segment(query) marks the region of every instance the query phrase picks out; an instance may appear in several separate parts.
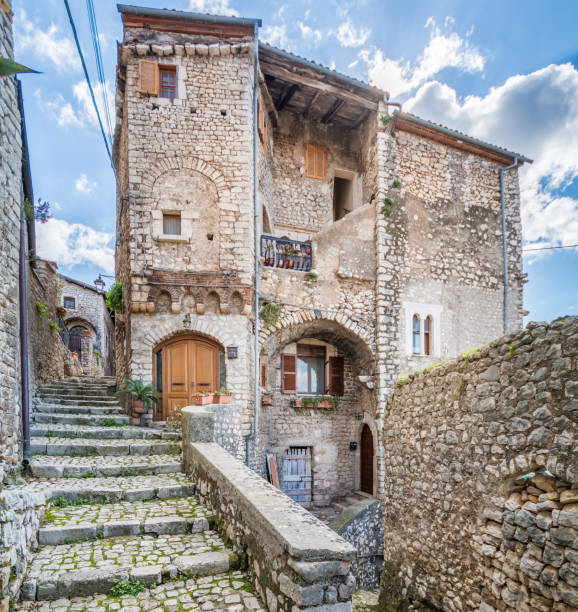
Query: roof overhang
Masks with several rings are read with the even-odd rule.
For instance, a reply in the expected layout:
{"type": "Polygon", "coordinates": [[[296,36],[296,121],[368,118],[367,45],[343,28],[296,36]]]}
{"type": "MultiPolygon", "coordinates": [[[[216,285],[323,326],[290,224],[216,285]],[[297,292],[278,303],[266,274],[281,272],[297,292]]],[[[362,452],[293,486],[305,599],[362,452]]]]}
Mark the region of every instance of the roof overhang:
{"type": "Polygon", "coordinates": [[[182,11],[142,7],[130,5],[118,4],[117,9],[121,13],[124,28],[148,28],[163,31],[192,34],[210,34],[234,36],[242,36],[253,35],[256,27],[260,27],[262,23],[261,19],[229,17],[182,11]]]}
{"type": "Polygon", "coordinates": [[[532,160],[522,155],[469,136],[460,132],[426,120],[411,114],[396,111],[393,116],[395,129],[418,135],[462,151],[482,156],[504,165],[510,165],[516,161],[519,167],[524,163],[532,163],[532,160]]]}

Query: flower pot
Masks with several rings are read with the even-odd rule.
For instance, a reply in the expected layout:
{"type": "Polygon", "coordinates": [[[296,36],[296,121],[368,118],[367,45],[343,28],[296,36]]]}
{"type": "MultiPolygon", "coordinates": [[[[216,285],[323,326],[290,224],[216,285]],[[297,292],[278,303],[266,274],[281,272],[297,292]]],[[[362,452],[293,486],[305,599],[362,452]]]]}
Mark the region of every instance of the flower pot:
{"type": "Polygon", "coordinates": [[[232,395],[219,395],[214,397],[214,403],[217,404],[227,404],[231,403],[232,395]]]}
{"type": "Polygon", "coordinates": [[[137,399],[133,399],[132,404],[133,412],[138,414],[142,414],[146,412],[146,408],[144,400],[137,399]]]}
{"type": "Polygon", "coordinates": [[[211,394],[212,395],[200,396],[193,396],[191,400],[191,405],[198,406],[206,405],[210,404],[215,403],[215,399],[213,395],[211,394]]]}

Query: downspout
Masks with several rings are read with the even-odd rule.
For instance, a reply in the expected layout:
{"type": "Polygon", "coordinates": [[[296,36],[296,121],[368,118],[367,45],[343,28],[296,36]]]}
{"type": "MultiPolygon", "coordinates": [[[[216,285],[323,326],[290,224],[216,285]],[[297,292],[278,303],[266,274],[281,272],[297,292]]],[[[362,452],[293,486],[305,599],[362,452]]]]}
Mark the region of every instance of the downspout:
{"type": "Polygon", "coordinates": [[[259,84],[258,43],[258,25],[254,24],[254,85],[253,108],[253,186],[254,192],[253,197],[254,203],[254,329],[254,410],[253,431],[246,439],[246,465],[251,468],[251,451],[252,441],[256,439],[258,434],[260,401],[259,384],[259,287],[259,253],[260,249],[258,187],[258,106],[259,84]]]}
{"type": "Polygon", "coordinates": [[[23,188],[21,197],[20,216],[19,274],[20,351],[21,379],[21,412],[23,447],[23,464],[27,466],[30,462],[30,424],[29,420],[30,410],[29,365],[28,326],[28,277],[27,273],[28,263],[26,253],[30,238],[27,238],[27,223],[24,211],[24,203],[27,198],[32,204],[34,200],[30,171],[26,130],[21,83],[16,79],[16,83],[21,123],[22,161],[22,176],[23,188]]]}
{"type": "Polygon", "coordinates": [[[503,332],[507,334],[509,326],[508,324],[509,316],[509,279],[508,266],[507,243],[506,220],[504,185],[504,173],[518,166],[518,157],[514,156],[514,163],[508,166],[500,168],[499,172],[500,180],[501,211],[502,219],[503,249],[504,281],[503,315],[503,332]]]}

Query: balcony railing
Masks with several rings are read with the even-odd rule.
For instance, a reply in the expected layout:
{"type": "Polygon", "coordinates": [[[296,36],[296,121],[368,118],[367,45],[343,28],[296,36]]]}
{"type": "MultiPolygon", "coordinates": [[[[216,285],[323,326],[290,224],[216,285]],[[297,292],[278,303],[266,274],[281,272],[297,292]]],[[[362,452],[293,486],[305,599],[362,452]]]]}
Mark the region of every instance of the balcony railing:
{"type": "Polygon", "coordinates": [[[264,259],[263,266],[308,271],[312,269],[311,243],[298,241],[266,235],[261,235],[261,255],[264,259]]]}

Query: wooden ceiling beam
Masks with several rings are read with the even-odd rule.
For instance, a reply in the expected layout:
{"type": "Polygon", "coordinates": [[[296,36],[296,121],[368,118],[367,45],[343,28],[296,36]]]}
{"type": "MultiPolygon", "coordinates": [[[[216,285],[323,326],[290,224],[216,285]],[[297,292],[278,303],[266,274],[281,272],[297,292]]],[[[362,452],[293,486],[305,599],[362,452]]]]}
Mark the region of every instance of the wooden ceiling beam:
{"type": "Polygon", "coordinates": [[[285,89],[280,97],[280,99],[276,107],[277,111],[280,112],[287,106],[291,99],[294,95],[299,89],[299,85],[293,84],[285,88],[285,89]]]}
{"type": "Polygon", "coordinates": [[[326,113],[321,120],[321,123],[326,124],[330,122],[331,120],[345,103],[344,100],[337,98],[334,103],[331,107],[326,113]]]}
{"type": "Polygon", "coordinates": [[[347,102],[371,110],[377,110],[378,101],[369,98],[345,89],[341,86],[335,85],[321,79],[320,77],[308,76],[301,73],[294,72],[286,68],[270,62],[265,58],[261,58],[260,62],[263,73],[289,83],[305,86],[342,99],[347,102]]]}

